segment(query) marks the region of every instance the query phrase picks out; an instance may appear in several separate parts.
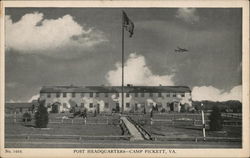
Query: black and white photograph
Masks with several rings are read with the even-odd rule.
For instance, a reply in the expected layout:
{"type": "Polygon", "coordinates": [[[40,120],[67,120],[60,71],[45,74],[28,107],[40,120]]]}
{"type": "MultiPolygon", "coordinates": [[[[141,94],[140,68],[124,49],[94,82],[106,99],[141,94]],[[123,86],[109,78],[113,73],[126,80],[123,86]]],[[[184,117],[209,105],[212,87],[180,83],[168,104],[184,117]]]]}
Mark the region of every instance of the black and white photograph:
{"type": "Polygon", "coordinates": [[[74,149],[71,154],[79,154],[83,152],[100,154],[111,153],[127,154],[143,152],[147,154],[157,153],[167,157],[181,149],[243,149],[244,136],[243,115],[245,109],[249,109],[248,104],[243,105],[243,36],[243,7],[169,7],[165,6],[149,7],[104,7],[100,6],[92,7],[77,6],[71,7],[37,7],[4,7],[4,44],[3,48],[4,82],[3,111],[5,155],[15,152],[22,152],[22,149],[74,149]],[[143,150],[132,150],[138,148],[143,150]]]}

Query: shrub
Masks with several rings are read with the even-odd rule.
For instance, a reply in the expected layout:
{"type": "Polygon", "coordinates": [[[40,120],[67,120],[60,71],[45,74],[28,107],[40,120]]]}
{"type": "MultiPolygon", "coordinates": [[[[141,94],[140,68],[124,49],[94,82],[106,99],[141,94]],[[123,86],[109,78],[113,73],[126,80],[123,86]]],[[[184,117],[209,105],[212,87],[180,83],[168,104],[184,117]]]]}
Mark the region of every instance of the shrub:
{"type": "Polygon", "coordinates": [[[35,114],[35,123],[36,127],[41,128],[46,128],[48,123],[48,113],[47,108],[43,105],[45,105],[45,100],[41,100],[43,101],[39,101],[39,105],[36,113],[35,114]]]}
{"type": "Polygon", "coordinates": [[[152,119],[153,115],[153,108],[150,113],[150,116],[152,119]]]}
{"type": "Polygon", "coordinates": [[[57,103],[54,103],[52,106],[51,114],[52,113],[58,113],[58,107],[57,103]]]}
{"type": "Polygon", "coordinates": [[[28,122],[32,120],[31,116],[32,115],[26,112],[23,114],[22,121],[24,122],[28,122]]]}
{"type": "Polygon", "coordinates": [[[162,113],[166,112],[166,109],[164,107],[161,111],[162,113]]]}
{"type": "Polygon", "coordinates": [[[85,108],[81,110],[80,113],[80,117],[85,118],[87,118],[87,109],[85,108]]]}
{"type": "Polygon", "coordinates": [[[217,131],[222,130],[223,126],[222,127],[223,121],[223,119],[222,118],[220,109],[216,106],[215,105],[212,109],[212,111],[209,117],[210,123],[209,121],[210,130],[213,131],[217,131]]]}
{"type": "Polygon", "coordinates": [[[73,117],[77,117],[76,116],[81,114],[81,113],[80,109],[79,111],[74,112],[73,117]]]}
{"type": "Polygon", "coordinates": [[[193,107],[189,107],[188,110],[188,112],[195,113],[196,109],[193,107]]]}

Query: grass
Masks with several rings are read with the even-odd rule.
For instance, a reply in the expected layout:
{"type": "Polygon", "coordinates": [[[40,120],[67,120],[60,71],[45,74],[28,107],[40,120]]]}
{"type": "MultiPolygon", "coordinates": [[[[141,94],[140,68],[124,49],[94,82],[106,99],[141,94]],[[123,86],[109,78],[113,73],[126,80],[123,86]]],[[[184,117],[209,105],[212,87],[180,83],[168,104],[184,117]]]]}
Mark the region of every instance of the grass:
{"type": "MultiPolygon", "coordinates": [[[[155,114],[153,115],[153,119],[169,120],[169,121],[158,121],[153,123],[153,125],[150,124],[151,119],[149,114],[143,115],[130,115],[130,117],[134,120],[150,133],[152,137],[156,136],[177,137],[187,138],[188,137],[202,137],[203,135],[202,130],[202,126],[194,126],[194,124],[193,120],[201,120],[201,118],[200,114],[185,114],[180,113],[176,114],[170,113],[166,113],[162,114],[155,114]],[[170,120],[176,120],[173,122],[170,120]]],[[[238,126],[224,126],[222,131],[211,131],[209,130],[209,126],[206,126],[206,136],[210,137],[214,137],[241,138],[242,134],[242,127],[238,126]]],[[[233,121],[236,119],[227,118],[227,120],[231,120],[233,121]]],[[[207,116],[205,120],[208,120],[207,116]]],[[[201,121],[198,123],[201,124],[201,121]]]]}
{"type": "Polygon", "coordinates": [[[117,123],[118,116],[114,115],[115,116],[103,116],[99,115],[96,117],[89,116],[87,119],[87,123],[93,123],[91,124],[84,124],[84,119],[79,117],[73,119],[74,123],[72,125],[72,119],[66,119],[62,121],[65,123],[60,123],[61,122],[63,116],[67,116],[67,114],[50,114],[49,117],[50,121],[48,125],[48,129],[43,129],[35,128],[34,124],[34,120],[27,124],[21,123],[21,119],[20,116],[17,120],[18,123],[14,123],[12,117],[10,117],[6,118],[5,123],[5,133],[8,135],[30,134],[39,134],[60,135],[91,135],[96,136],[121,135],[122,131],[117,123]],[[52,123],[51,121],[58,122],[60,122],[58,123],[52,123]],[[109,123],[107,125],[107,119],[109,119],[109,123]],[[97,123],[104,123],[102,124],[95,124],[97,123]]]}
{"type": "Polygon", "coordinates": [[[49,124],[47,129],[43,129],[35,128],[31,126],[25,126],[22,124],[16,124],[12,123],[14,124],[5,124],[5,133],[9,135],[29,134],[40,134],[59,135],[89,135],[98,136],[117,135],[121,135],[121,131],[119,125],[118,127],[113,125],[86,125],[58,124],[49,124]]]}
{"type": "MultiPolygon", "coordinates": [[[[43,130],[32,127],[33,123],[29,124],[32,126],[24,126],[23,124],[13,123],[13,119],[10,117],[6,119],[5,130],[6,134],[18,135],[19,134],[40,134],[63,135],[95,135],[99,136],[104,135],[121,135],[121,130],[118,124],[119,115],[116,114],[112,115],[98,115],[94,118],[92,114],[89,114],[87,118],[87,123],[94,123],[84,125],[84,119],[77,117],[73,119],[74,123],[75,124],[71,124],[72,119],[65,119],[63,124],[61,123],[48,123],[48,130],[43,130]],[[105,123],[103,124],[94,124],[96,123],[105,123]],[[106,124],[108,118],[108,124],[106,124]]],[[[159,119],[172,120],[173,118],[177,120],[172,125],[172,122],[154,122],[152,126],[150,123],[150,114],[140,115],[131,115],[129,116],[149,132],[152,136],[181,137],[203,137],[202,133],[201,126],[194,126],[192,119],[198,119],[201,117],[197,114],[173,114],[154,114],[152,119],[159,119]],[[184,118],[188,118],[190,120],[181,120],[184,118]]],[[[206,130],[206,135],[210,137],[233,137],[240,138],[242,135],[242,128],[239,126],[224,126],[223,131],[217,132],[206,130]]],[[[63,113],[61,114],[50,114],[49,116],[50,120],[57,122],[61,122],[63,116],[71,117],[71,114],[63,113]]]]}
{"type": "MultiPolygon", "coordinates": [[[[116,114],[112,115],[98,115],[97,117],[93,117],[90,113],[87,118],[87,121],[92,123],[103,122],[107,119],[109,120],[109,124],[84,124],[84,119],[78,117],[74,118],[74,124],[70,124],[72,119],[65,119],[63,123],[49,123],[47,129],[34,128],[34,121],[28,124],[20,123],[20,117],[18,118],[19,123],[13,123],[13,117],[5,117],[5,135],[13,135],[16,137],[7,137],[5,144],[6,147],[47,147],[72,147],[110,147],[114,148],[119,147],[126,147],[130,148],[137,147],[147,148],[148,147],[155,148],[159,147],[190,148],[190,145],[196,148],[213,148],[217,146],[226,148],[241,147],[241,142],[209,142],[203,143],[205,142],[185,141],[175,140],[170,142],[164,139],[155,141],[147,141],[135,142],[122,139],[102,139],[96,140],[92,139],[92,136],[109,136],[121,136],[122,132],[118,124],[117,120],[119,120],[119,115],[116,114]],[[91,139],[88,139],[76,140],[71,137],[66,138],[65,135],[72,135],[91,136],[91,139]],[[21,135],[33,135],[36,139],[24,139],[16,138],[21,135]],[[38,138],[34,135],[53,135],[47,138],[43,137],[38,138]],[[63,135],[63,139],[54,136],[63,135]],[[141,145],[137,144],[141,142],[141,145]]],[[[150,114],[142,115],[134,115],[130,114],[131,118],[141,125],[154,137],[160,136],[174,138],[188,138],[203,137],[201,127],[195,127],[188,121],[180,119],[184,117],[195,117],[191,115],[183,115],[179,114],[175,116],[163,114],[154,115],[154,118],[159,119],[170,119],[174,117],[180,120],[173,125],[169,122],[155,122],[151,127],[150,122],[150,114]]],[[[223,130],[227,132],[218,132],[206,131],[206,137],[224,137],[228,138],[233,137],[241,138],[242,131],[240,127],[226,126],[223,130]]],[[[61,122],[63,116],[71,117],[70,115],[65,113],[66,114],[50,114],[49,116],[50,120],[61,122]]]]}

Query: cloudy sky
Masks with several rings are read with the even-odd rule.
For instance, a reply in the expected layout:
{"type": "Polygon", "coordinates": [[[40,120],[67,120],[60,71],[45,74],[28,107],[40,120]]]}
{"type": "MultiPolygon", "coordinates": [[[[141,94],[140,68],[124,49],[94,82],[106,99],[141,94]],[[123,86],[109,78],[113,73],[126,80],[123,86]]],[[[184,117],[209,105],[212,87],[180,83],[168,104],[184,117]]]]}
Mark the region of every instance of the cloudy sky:
{"type": "Polygon", "coordinates": [[[191,88],[194,100],[209,100],[220,101],[233,99],[241,100],[241,74],[242,69],[241,26],[241,9],[182,8],[115,8],[12,8],[6,8],[5,31],[5,79],[6,101],[28,101],[33,96],[38,94],[41,86],[48,85],[120,85],[121,81],[121,10],[124,9],[135,25],[134,36],[129,39],[129,33],[125,32],[125,82],[137,85],[186,85],[191,88]],[[186,53],[178,53],[174,51],[178,46],[190,50],[186,53]]]}

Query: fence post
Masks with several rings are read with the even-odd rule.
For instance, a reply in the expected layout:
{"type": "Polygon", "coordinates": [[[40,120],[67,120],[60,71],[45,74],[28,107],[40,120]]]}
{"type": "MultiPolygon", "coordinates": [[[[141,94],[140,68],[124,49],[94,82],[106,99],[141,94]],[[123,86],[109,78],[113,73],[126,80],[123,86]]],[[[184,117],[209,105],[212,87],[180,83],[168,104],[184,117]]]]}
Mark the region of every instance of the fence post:
{"type": "Polygon", "coordinates": [[[73,118],[71,122],[73,125],[73,118]]]}
{"type": "Polygon", "coordinates": [[[63,123],[63,119],[62,117],[61,123],[63,123]]]}
{"type": "Polygon", "coordinates": [[[85,126],[87,122],[86,117],[85,116],[84,121],[85,126]]]}

